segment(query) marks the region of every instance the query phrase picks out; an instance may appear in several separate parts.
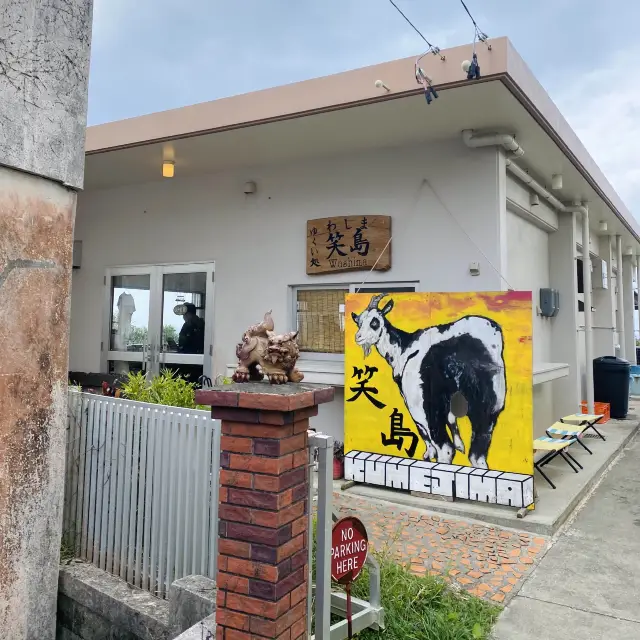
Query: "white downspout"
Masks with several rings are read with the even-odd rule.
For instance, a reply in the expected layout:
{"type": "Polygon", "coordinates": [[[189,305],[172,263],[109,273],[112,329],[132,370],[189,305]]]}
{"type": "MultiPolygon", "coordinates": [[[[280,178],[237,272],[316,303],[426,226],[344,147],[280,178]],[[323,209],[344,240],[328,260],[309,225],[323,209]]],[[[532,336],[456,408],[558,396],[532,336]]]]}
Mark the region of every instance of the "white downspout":
{"type": "Polygon", "coordinates": [[[582,256],[584,303],[585,331],[585,365],[586,379],[587,409],[589,414],[594,414],[594,393],[593,370],[593,347],[592,310],[591,269],[589,221],[588,209],[585,205],[582,217],[582,256]]]}
{"type": "Polygon", "coordinates": [[[471,148],[476,148],[492,146],[501,146],[506,150],[510,152],[516,157],[524,156],[524,151],[516,141],[515,136],[510,134],[474,135],[473,130],[462,130],[462,138],[465,144],[471,148]]]}
{"type": "MultiPolygon", "coordinates": [[[[580,213],[582,217],[583,267],[584,302],[585,310],[585,336],[586,380],[588,411],[593,414],[594,408],[594,395],[592,362],[593,358],[593,320],[591,314],[592,303],[591,280],[591,262],[589,248],[589,218],[587,206],[577,203],[570,206],[565,205],[535,180],[524,170],[507,158],[506,163],[507,170],[527,185],[533,191],[543,198],[557,211],[567,213],[580,213]]],[[[521,157],[524,153],[524,149],[515,141],[515,136],[506,134],[484,135],[474,136],[472,130],[463,130],[462,137],[464,142],[468,147],[501,146],[512,153],[512,157],[521,157]]],[[[620,243],[618,251],[621,255],[620,243]]],[[[619,244],[621,239],[618,237],[619,244]]]]}
{"type": "Polygon", "coordinates": [[[623,285],[623,269],[622,246],[622,237],[616,234],[616,249],[617,271],[616,283],[617,291],[617,324],[620,348],[620,358],[626,359],[625,339],[624,312],[623,285]]]}
{"type": "Polygon", "coordinates": [[[525,171],[508,159],[506,161],[507,170],[520,180],[526,184],[536,193],[547,201],[554,209],[561,211],[565,211],[565,206],[560,201],[541,185],[536,181],[525,171]]]}

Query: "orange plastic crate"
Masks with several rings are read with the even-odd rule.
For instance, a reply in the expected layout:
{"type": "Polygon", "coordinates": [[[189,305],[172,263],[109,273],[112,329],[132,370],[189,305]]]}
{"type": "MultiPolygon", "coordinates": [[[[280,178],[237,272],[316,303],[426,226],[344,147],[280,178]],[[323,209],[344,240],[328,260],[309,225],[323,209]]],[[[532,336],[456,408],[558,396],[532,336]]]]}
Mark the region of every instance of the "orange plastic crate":
{"type": "MultiPolygon", "coordinates": [[[[599,424],[604,424],[610,420],[610,404],[608,403],[594,402],[594,410],[596,414],[601,414],[605,416],[599,422],[599,424]]],[[[582,413],[584,414],[588,413],[587,406],[587,402],[583,401],[581,404],[582,413]]]]}

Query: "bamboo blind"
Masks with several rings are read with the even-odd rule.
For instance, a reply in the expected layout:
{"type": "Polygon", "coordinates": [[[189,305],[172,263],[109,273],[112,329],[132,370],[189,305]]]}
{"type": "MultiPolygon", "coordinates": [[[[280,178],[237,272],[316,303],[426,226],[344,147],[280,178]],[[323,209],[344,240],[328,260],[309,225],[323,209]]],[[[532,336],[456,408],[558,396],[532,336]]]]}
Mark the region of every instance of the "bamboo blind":
{"type": "Polygon", "coordinates": [[[347,289],[316,289],[312,290],[297,290],[297,327],[299,332],[298,341],[301,351],[306,352],[329,353],[344,353],[344,306],[347,289]]]}

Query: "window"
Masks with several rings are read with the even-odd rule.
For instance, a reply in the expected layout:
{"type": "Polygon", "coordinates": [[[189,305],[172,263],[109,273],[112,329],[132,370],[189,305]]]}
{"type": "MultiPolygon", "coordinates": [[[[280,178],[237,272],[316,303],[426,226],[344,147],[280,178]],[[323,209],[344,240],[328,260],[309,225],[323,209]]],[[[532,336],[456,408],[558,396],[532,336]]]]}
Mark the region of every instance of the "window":
{"type": "Polygon", "coordinates": [[[365,293],[369,294],[384,293],[416,292],[416,285],[412,283],[370,283],[365,285],[352,284],[299,287],[293,287],[293,327],[299,332],[298,341],[303,358],[320,359],[342,359],[344,354],[345,298],[348,293],[365,293]]]}

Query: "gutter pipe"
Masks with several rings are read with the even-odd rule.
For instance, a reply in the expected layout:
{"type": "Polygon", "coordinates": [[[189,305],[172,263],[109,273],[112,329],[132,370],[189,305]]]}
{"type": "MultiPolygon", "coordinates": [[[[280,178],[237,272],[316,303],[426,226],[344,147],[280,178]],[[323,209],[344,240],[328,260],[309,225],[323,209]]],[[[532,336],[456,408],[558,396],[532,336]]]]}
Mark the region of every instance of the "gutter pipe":
{"type": "MultiPolygon", "coordinates": [[[[565,205],[520,167],[513,162],[512,158],[524,156],[524,149],[516,142],[515,135],[506,134],[474,135],[472,130],[463,130],[462,135],[463,141],[467,147],[474,148],[493,146],[501,146],[512,154],[506,158],[506,169],[521,181],[528,185],[530,189],[540,196],[559,212],[572,214],[577,213],[581,214],[582,220],[582,258],[585,324],[585,364],[587,400],[588,412],[594,414],[594,396],[593,369],[590,365],[593,360],[593,326],[592,311],[591,270],[589,220],[588,206],[578,203],[565,205]]],[[[622,310],[621,287],[619,287],[618,298],[618,307],[622,310]]],[[[618,235],[618,250],[621,254],[621,239],[618,235]]],[[[624,333],[624,325],[619,325],[622,329],[624,333]]],[[[619,317],[623,315],[620,310],[619,317]]]]}

